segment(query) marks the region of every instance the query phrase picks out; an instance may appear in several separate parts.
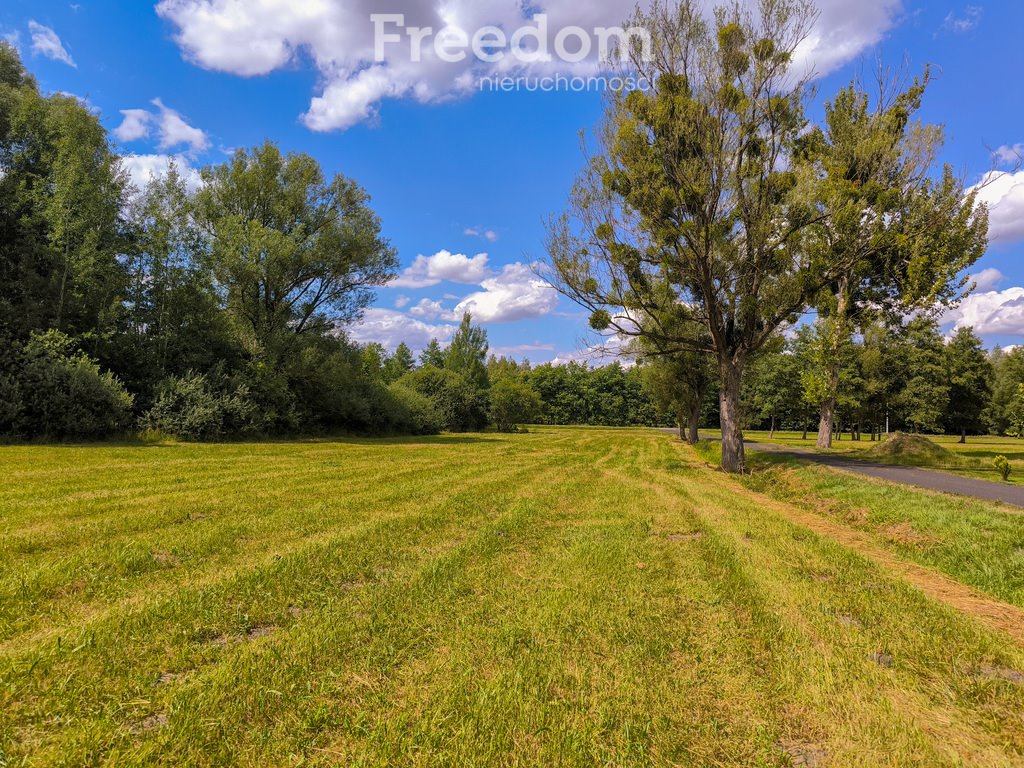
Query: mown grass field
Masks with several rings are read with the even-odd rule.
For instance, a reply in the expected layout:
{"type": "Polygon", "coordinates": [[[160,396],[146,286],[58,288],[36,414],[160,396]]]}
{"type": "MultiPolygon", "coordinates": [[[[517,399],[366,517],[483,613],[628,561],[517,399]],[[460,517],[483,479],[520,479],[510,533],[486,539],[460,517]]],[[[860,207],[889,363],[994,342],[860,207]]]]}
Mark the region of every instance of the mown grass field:
{"type": "MultiPolygon", "coordinates": [[[[1011,631],[1021,593],[1009,575],[991,581],[896,548],[872,547],[873,533],[833,510],[789,502],[804,486],[743,484],[705,467],[698,455],[659,431],[545,428],[524,435],[238,445],[0,448],[0,765],[680,765],[685,766],[1024,765],[1024,639],[1011,631]],[[969,592],[1012,623],[1001,625],[961,596],[969,592]]],[[[906,525],[938,539],[971,536],[979,541],[971,557],[1001,568],[1024,521],[982,504],[970,513],[1000,529],[1000,548],[983,547],[984,524],[959,529],[918,503],[906,525]]]]}

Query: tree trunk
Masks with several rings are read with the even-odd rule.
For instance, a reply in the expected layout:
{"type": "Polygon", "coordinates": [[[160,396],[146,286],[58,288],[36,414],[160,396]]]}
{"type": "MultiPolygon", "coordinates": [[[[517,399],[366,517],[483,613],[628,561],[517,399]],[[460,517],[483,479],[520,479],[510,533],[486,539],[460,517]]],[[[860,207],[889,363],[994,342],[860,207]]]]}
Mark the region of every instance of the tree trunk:
{"type": "Polygon", "coordinates": [[[679,439],[684,442],[688,442],[685,428],[683,419],[681,417],[677,417],[677,422],[679,439]]]}
{"type": "Polygon", "coordinates": [[[720,362],[720,420],[722,440],[722,468],[729,473],[744,473],[746,468],[742,428],[741,399],[741,380],[743,363],[731,359],[720,362]]]}
{"type": "Polygon", "coordinates": [[[776,418],[774,413],[771,418],[770,433],[769,438],[774,440],[774,436],[776,425],[776,418]]]}
{"type": "Polygon", "coordinates": [[[700,410],[701,412],[700,403],[691,409],[688,415],[688,442],[692,445],[696,445],[699,441],[699,432],[700,410]]]}
{"type": "Polygon", "coordinates": [[[819,448],[832,448],[833,433],[835,428],[835,398],[830,398],[820,405],[820,416],[816,446],[819,448]]]}
{"type": "Polygon", "coordinates": [[[803,431],[802,440],[806,441],[807,440],[808,430],[808,425],[806,419],[805,420],[803,424],[803,431]]]}
{"type": "Polygon", "coordinates": [[[966,444],[966,429],[967,428],[963,427],[961,429],[961,433],[960,438],[958,442],[961,444],[966,444]]]}

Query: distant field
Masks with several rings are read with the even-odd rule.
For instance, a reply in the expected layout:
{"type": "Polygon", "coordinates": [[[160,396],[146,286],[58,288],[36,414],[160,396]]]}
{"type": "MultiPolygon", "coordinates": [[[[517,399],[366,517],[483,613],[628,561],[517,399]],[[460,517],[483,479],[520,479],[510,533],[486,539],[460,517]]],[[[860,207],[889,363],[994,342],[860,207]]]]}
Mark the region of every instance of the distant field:
{"type": "Polygon", "coordinates": [[[1024,566],[1024,519],[987,504],[970,507],[971,525],[956,527],[955,511],[921,501],[923,494],[864,502],[866,521],[846,515],[863,502],[828,498],[865,489],[829,489],[830,472],[817,479],[776,469],[741,483],[705,466],[691,449],[654,430],[536,428],[531,434],[253,444],[0,448],[0,765],[361,765],[1008,766],[1024,764],[1024,623],[1018,579],[1024,566]],[[964,538],[974,571],[940,552],[964,538]],[[920,545],[902,550],[881,533],[890,524],[920,545]],[[891,517],[879,524],[872,503],[891,517]],[[986,561],[999,578],[983,579],[986,561]]]}

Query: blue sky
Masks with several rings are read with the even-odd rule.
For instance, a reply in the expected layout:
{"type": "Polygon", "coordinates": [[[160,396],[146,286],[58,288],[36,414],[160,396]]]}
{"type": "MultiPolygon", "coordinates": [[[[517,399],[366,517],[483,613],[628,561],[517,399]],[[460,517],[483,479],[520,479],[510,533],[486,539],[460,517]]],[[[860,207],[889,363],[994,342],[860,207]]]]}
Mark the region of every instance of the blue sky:
{"type": "MultiPolygon", "coordinates": [[[[384,288],[355,337],[393,345],[403,339],[418,349],[434,334],[445,339],[460,309],[471,308],[487,327],[493,349],[537,362],[579,356],[589,343],[584,314],[538,281],[528,266],[543,257],[544,219],[564,207],[567,191],[581,163],[578,131],[596,125],[602,107],[599,93],[480,93],[467,77],[497,72],[499,68],[412,61],[403,45],[393,45],[384,63],[372,59],[373,35],[370,13],[395,12],[416,19],[455,21],[469,29],[496,22],[510,29],[536,12],[548,13],[553,28],[621,23],[633,0],[546,0],[524,8],[515,0],[395,0],[392,8],[377,0],[175,0],[151,2],[8,0],[0,11],[0,33],[15,43],[45,90],[75,93],[98,111],[138,179],[173,156],[190,168],[223,161],[230,150],[273,139],[284,149],[311,153],[329,173],[343,172],[366,187],[407,272],[396,286],[384,288]]],[[[906,60],[914,73],[931,63],[939,74],[924,100],[923,118],[947,126],[944,158],[974,183],[993,165],[992,151],[1024,143],[1023,55],[1019,39],[1024,23],[1024,3],[1008,0],[978,4],[900,0],[820,0],[821,15],[805,55],[818,72],[821,98],[879,59],[896,67],[906,60]]],[[[993,206],[993,244],[977,268],[980,290],[945,320],[975,325],[989,344],[1024,342],[1024,172],[1001,178],[984,192],[993,206]]],[[[583,72],[587,63],[549,64],[542,71],[583,72]]]]}

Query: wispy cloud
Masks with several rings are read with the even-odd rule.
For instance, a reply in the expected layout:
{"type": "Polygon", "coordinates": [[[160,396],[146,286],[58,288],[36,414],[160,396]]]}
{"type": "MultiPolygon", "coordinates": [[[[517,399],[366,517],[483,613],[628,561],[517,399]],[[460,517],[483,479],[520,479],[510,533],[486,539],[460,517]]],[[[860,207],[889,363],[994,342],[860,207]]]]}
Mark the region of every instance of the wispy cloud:
{"type": "Polygon", "coordinates": [[[979,6],[968,5],[965,10],[963,16],[958,16],[955,12],[951,11],[945,18],[943,25],[944,30],[957,34],[967,33],[977,27],[980,22],[983,12],[983,8],[979,6]]]}
{"type": "Polygon", "coordinates": [[[32,52],[53,60],[58,61],[73,67],[78,67],[71,55],[64,46],[60,38],[54,30],[31,19],[28,24],[31,35],[31,48],[32,52]]]}

